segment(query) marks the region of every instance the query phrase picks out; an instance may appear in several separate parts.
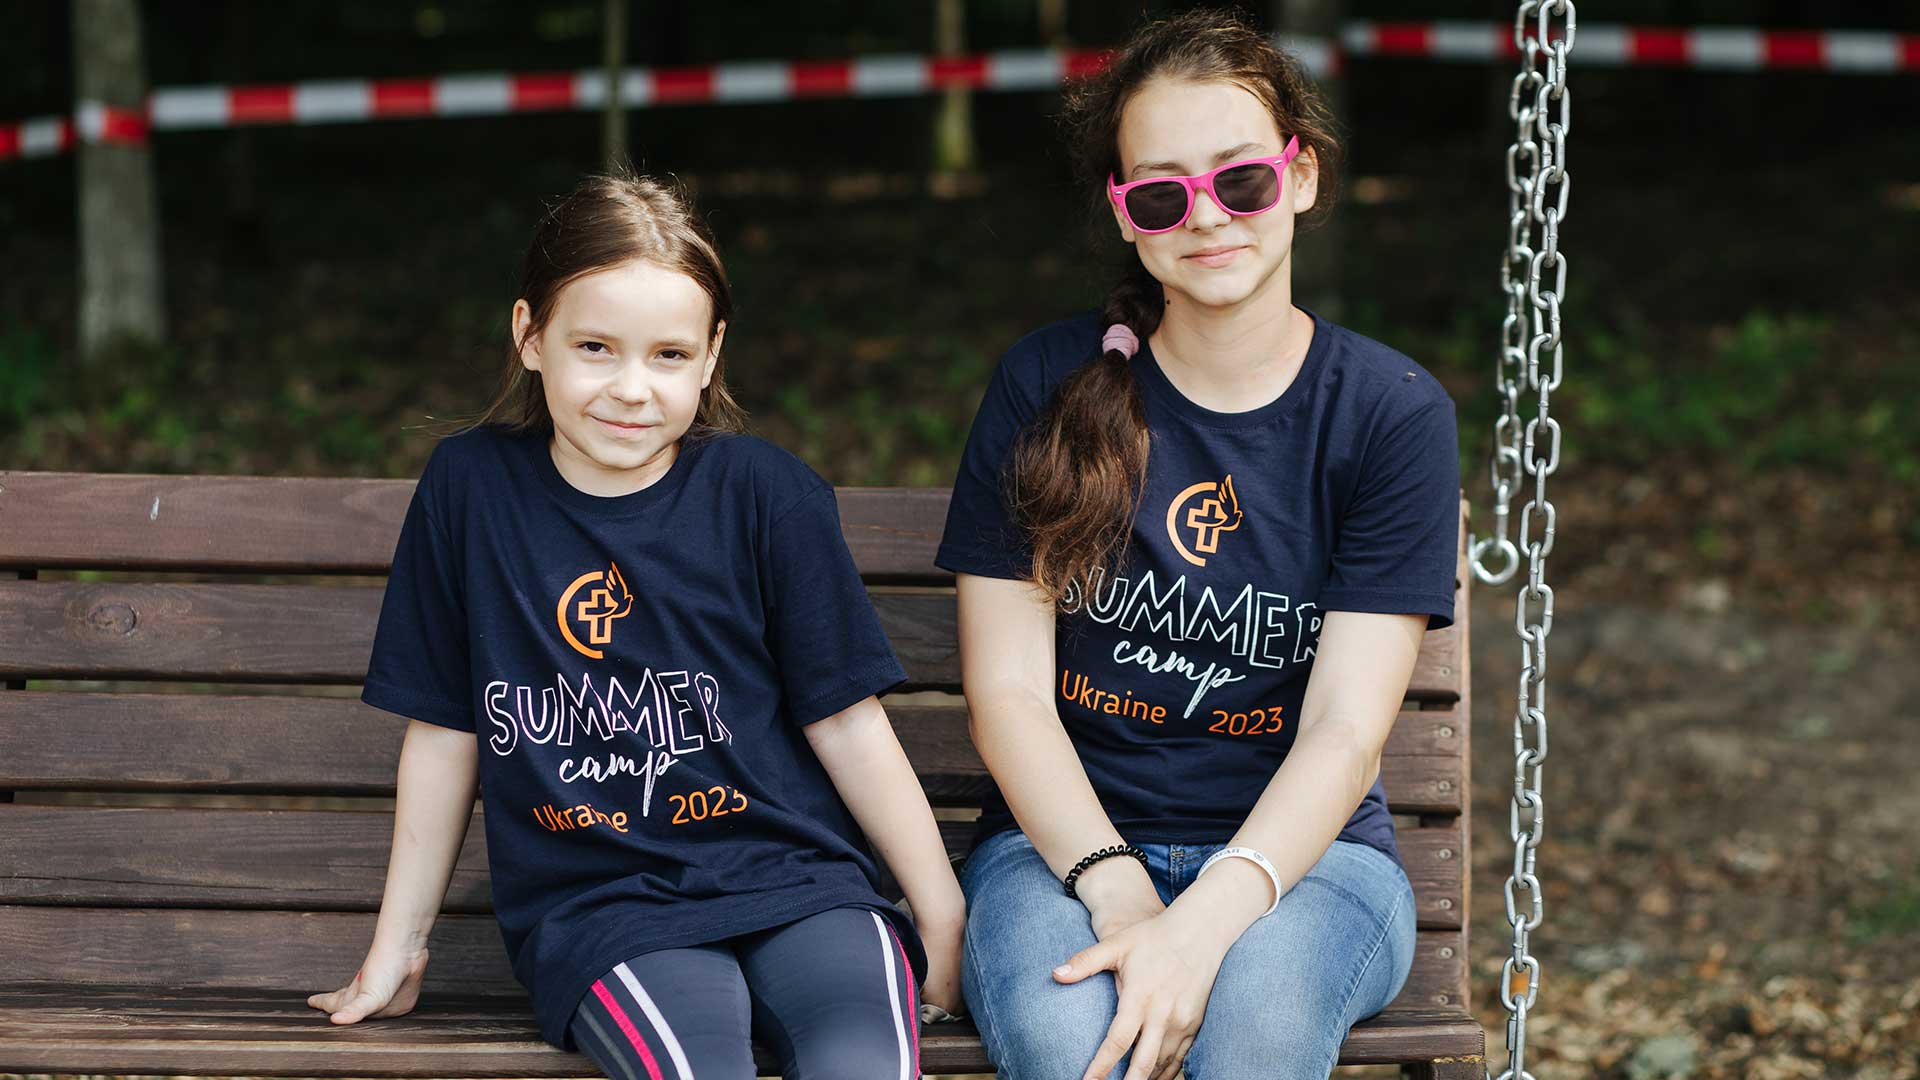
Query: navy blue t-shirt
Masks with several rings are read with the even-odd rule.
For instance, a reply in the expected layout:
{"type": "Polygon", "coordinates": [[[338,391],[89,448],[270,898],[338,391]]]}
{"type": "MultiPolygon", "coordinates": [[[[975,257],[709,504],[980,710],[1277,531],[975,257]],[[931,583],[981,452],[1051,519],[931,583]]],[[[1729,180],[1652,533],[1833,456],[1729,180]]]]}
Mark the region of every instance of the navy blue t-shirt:
{"type": "Polygon", "coordinates": [[[389,712],[475,733],[493,903],[516,978],[528,988],[543,1037],[566,1050],[569,1018],[593,980],[617,963],[648,951],[720,941],[846,905],[867,906],[891,919],[922,978],[925,953],[908,919],[876,893],[876,859],[801,729],[905,680],[843,540],[833,489],[795,456],[750,435],[715,435],[686,442],[668,474],[643,490],[619,497],[590,496],[569,485],[551,461],[545,436],[480,429],[441,442],[430,457],[403,523],[362,699],[389,712]]]}
{"type": "MultiPolygon", "coordinates": [[[[1425,614],[1432,629],[1452,623],[1459,484],[1454,411],[1444,388],[1405,355],[1315,316],[1312,341],[1297,377],[1276,400],[1245,412],[1219,413],[1190,401],[1169,381],[1145,344],[1130,361],[1151,437],[1143,495],[1121,567],[1070,587],[1056,617],[1055,705],[1103,808],[1123,836],[1140,843],[1219,842],[1241,826],[1294,743],[1323,614],[1328,611],[1425,614]]],[[[980,405],[958,472],[937,565],[958,572],[1013,580],[1031,577],[1030,546],[1012,521],[1002,495],[1011,448],[1066,376],[1095,357],[1104,326],[1097,313],[1045,327],[1016,343],[1002,359],[980,405]]],[[[1399,857],[1382,788],[1376,781],[1339,835],[1399,857]]],[[[996,789],[985,798],[978,839],[1016,824],[996,789]]]]}

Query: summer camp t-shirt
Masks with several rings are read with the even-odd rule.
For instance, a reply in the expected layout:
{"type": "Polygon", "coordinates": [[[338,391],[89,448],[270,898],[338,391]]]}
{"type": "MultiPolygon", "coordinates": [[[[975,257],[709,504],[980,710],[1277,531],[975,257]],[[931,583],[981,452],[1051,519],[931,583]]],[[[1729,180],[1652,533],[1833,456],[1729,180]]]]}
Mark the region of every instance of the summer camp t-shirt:
{"type": "Polygon", "coordinates": [[[515,976],[528,988],[543,1037],[566,1050],[568,1020],[594,979],[640,952],[721,941],[845,905],[867,906],[890,919],[924,978],[925,954],[908,919],[878,894],[873,853],[807,741],[802,728],[901,682],[906,675],[882,630],[842,537],[833,489],[795,456],[748,435],[716,435],[687,442],[665,477],[633,494],[605,499],[575,490],[552,464],[545,436],[481,429],[442,441],[431,455],[404,520],[362,699],[385,711],[475,733],[493,903],[515,976]]]}
{"type": "MultiPolygon", "coordinates": [[[[1430,629],[1451,624],[1459,489],[1454,412],[1449,396],[1429,374],[1403,354],[1315,316],[1312,341],[1297,377],[1277,399],[1244,412],[1223,413],[1195,404],[1172,386],[1145,343],[1129,363],[1146,410],[1150,444],[1143,494],[1122,567],[1069,588],[1058,613],[1053,700],[1093,787],[1116,829],[1135,843],[1218,842],[1238,830],[1294,743],[1323,615],[1334,610],[1425,615],[1430,629]]],[[[1069,373],[1094,359],[1104,327],[1097,313],[1039,329],[1008,350],[991,379],[964,450],[937,563],[958,573],[1028,579],[1031,553],[1003,501],[1010,448],[1069,373]]],[[[1339,835],[1399,857],[1382,786],[1376,781],[1339,835]]],[[[996,789],[985,798],[977,839],[1016,825],[996,789]]]]}

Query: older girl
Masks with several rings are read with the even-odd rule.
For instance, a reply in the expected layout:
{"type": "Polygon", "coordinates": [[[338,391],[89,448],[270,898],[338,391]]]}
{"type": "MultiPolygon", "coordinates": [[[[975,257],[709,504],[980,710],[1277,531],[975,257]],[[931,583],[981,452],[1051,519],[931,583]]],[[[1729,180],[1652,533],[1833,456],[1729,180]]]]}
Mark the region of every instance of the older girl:
{"type": "Polygon", "coordinates": [[[977,745],[997,784],[961,879],[971,907],[963,971],[966,995],[1004,1079],[1094,1078],[1224,1080],[1326,1077],[1350,1025],[1388,1005],[1407,979],[1416,938],[1413,899],[1379,781],[1380,757],[1426,630],[1451,622],[1458,486],[1453,405],[1432,377],[1407,357],[1297,307],[1291,289],[1296,225],[1330,205],[1338,150],[1328,112],[1299,65],[1235,18],[1202,11],[1145,28],[1071,98],[1069,117],[1084,181],[1128,251],[1104,312],[1045,327],[1012,346],[993,375],[968,440],[938,561],[958,575],[963,678],[977,745]]]}

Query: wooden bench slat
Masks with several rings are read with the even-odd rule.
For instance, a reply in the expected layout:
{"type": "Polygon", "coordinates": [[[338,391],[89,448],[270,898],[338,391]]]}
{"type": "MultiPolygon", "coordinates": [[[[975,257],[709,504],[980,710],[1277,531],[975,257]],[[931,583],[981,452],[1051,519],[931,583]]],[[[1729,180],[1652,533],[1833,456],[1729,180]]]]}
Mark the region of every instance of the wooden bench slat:
{"type": "MultiPolygon", "coordinates": [[[[1463,813],[1465,785],[1465,765],[1458,755],[1401,754],[1383,756],[1381,770],[1382,784],[1391,809],[1395,813],[1428,816],[1451,816],[1463,813]]],[[[922,784],[934,805],[976,805],[980,791],[988,783],[983,772],[970,775],[951,773],[920,776],[922,784]]]]}
{"type": "MultiPolygon", "coordinates": [[[[378,586],[272,585],[25,581],[0,581],[0,677],[35,679],[152,679],[182,681],[351,684],[364,678],[383,594],[378,586]]],[[[909,689],[957,689],[960,681],[954,596],[948,591],[880,591],[871,596],[882,625],[909,674],[909,689]]],[[[1411,700],[1442,703],[1458,700],[1458,635],[1451,629],[1427,633],[1408,694],[1411,700]]]]}
{"type": "MultiPolygon", "coordinates": [[[[49,905],[279,909],[301,911],[378,911],[392,837],[393,816],[380,812],[0,805],[0,902],[49,905]]],[[[1460,927],[1461,839],[1455,826],[1400,829],[1397,840],[1419,903],[1418,918],[1422,928],[1451,929],[1460,927]]],[[[452,913],[480,914],[492,911],[483,815],[475,812],[442,910],[452,913]]],[[[963,856],[971,844],[972,822],[941,822],[950,857],[963,856]]]]}
{"type": "Polygon", "coordinates": [[[135,583],[0,582],[0,675],[27,678],[141,679],[310,683],[358,682],[364,676],[383,591],[373,587],[135,583]]]}
{"type": "Polygon", "coordinates": [[[946,488],[894,488],[855,486],[835,488],[844,536],[861,574],[870,582],[900,581],[950,584],[952,575],[934,565],[934,557],[944,530],[950,494],[946,488]]]}
{"type": "MultiPolygon", "coordinates": [[[[407,1016],[335,1028],[296,993],[199,991],[158,1000],[147,990],[0,990],[0,1072],[39,1073],[62,1070],[108,1074],[144,1070],[180,1074],[299,1076],[343,1074],[358,1076],[576,1077],[596,1074],[597,1068],[586,1056],[565,1054],[542,1043],[524,1005],[487,999],[426,998],[407,1016]]],[[[1395,1008],[1354,1027],[1341,1051],[1341,1064],[1364,1064],[1479,1055],[1484,1032],[1463,1010],[1395,1008]]],[[[920,1042],[923,1072],[981,1072],[989,1070],[971,1023],[922,1027],[920,1042]]],[[[769,1074],[778,1064],[759,1047],[755,1060],[769,1074]]]]}
{"type": "MultiPolygon", "coordinates": [[[[0,790],[18,789],[391,796],[405,721],[351,699],[252,694],[189,694],[30,691],[0,693],[0,790]]],[[[970,805],[984,768],[969,738],[964,706],[892,705],[888,710],[898,736],[937,804],[970,805]]],[[[1384,752],[1387,757],[1460,755],[1466,727],[1458,710],[1406,710],[1399,715],[1384,752]]]]}
{"type": "Polygon", "coordinates": [[[1460,900],[1464,884],[1466,847],[1457,821],[1446,825],[1403,828],[1396,830],[1396,843],[1416,896],[1416,920],[1419,929],[1460,929],[1464,920],[1464,907],[1460,900]]]}
{"type": "MultiPolygon", "coordinates": [[[[378,586],[260,585],[29,581],[0,583],[0,677],[39,679],[152,679],[180,681],[352,684],[364,678],[384,590],[378,586]]],[[[947,689],[958,685],[952,594],[939,592],[881,592],[873,597],[882,625],[910,675],[907,689],[947,689]]]]}
{"type": "Polygon", "coordinates": [[[284,695],[21,691],[0,693],[0,789],[166,791],[199,793],[391,796],[406,721],[351,699],[284,695]]]}
{"type": "Polygon", "coordinates": [[[1337,1060],[1340,1065],[1376,1065],[1456,1059],[1481,1059],[1485,1050],[1485,1028],[1461,1006],[1424,1008],[1397,1004],[1351,1028],[1337,1060]]]}
{"type": "MultiPolygon", "coordinates": [[[[409,479],[314,478],[0,472],[0,517],[9,523],[0,533],[0,569],[56,569],[385,574],[415,483],[409,479]]],[[[862,572],[872,580],[948,582],[952,576],[932,565],[949,503],[946,488],[838,487],[843,532],[862,572]]]]}
{"type": "MultiPolygon", "coordinates": [[[[379,907],[391,845],[393,814],[381,812],[13,805],[0,805],[0,902],[89,906],[256,908],[302,911],[376,911],[379,907]]],[[[442,910],[463,913],[491,912],[482,814],[474,813],[442,910]]]]}
{"type": "MultiPolygon", "coordinates": [[[[346,984],[370,943],[375,917],[372,913],[285,912],[211,909],[136,909],[0,905],[0,940],[8,944],[9,964],[0,974],[0,987],[58,984],[166,988],[203,987],[314,992],[346,984]]],[[[525,997],[510,970],[495,920],[485,915],[445,915],[436,922],[429,945],[432,956],[422,993],[434,995],[525,997]]],[[[1413,972],[1396,1006],[1442,1008],[1460,1005],[1466,969],[1459,930],[1420,931],[1413,972]]]]}
{"type": "MultiPolygon", "coordinates": [[[[320,913],[191,909],[128,909],[0,905],[0,941],[7,942],[11,961],[0,983],[100,984],[150,987],[227,987],[266,990],[334,989],[348,982],[370,943],[375,916],[367,913],[320,913]]],[[[430,939],[431,961],[425,977],[425,993],[525,997],[510,969],[493,916],[450,915],[439,918],[430,939]]]]}
{"type": "Polygon", "coordinates": [[[10,523],[0,534],[0,567],[53,568],[385,573],[415,484],[410,480],[0,472],[0,516],[10,523]]]}

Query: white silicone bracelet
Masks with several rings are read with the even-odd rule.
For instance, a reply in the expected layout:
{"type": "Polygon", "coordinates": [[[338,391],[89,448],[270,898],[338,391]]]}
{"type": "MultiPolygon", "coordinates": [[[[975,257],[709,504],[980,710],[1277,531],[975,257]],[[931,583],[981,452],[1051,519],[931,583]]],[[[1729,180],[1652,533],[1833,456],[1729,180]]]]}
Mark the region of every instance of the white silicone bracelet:
{"type": "Polygon", "coordinates": [[[1258,851],[1245,847],[1227,847],[1216,853],[1205,861],[1196,875],[1196,880],[1218,861],[1228,858],[1242,858],[1254,863],[1266,872],[1272,883],[1275,895],[1273,903],[1259,918],[1264,918],[1276,910],[1281,896],[1284,892],[1277,872],[1271,863],[1258,851]]]}

